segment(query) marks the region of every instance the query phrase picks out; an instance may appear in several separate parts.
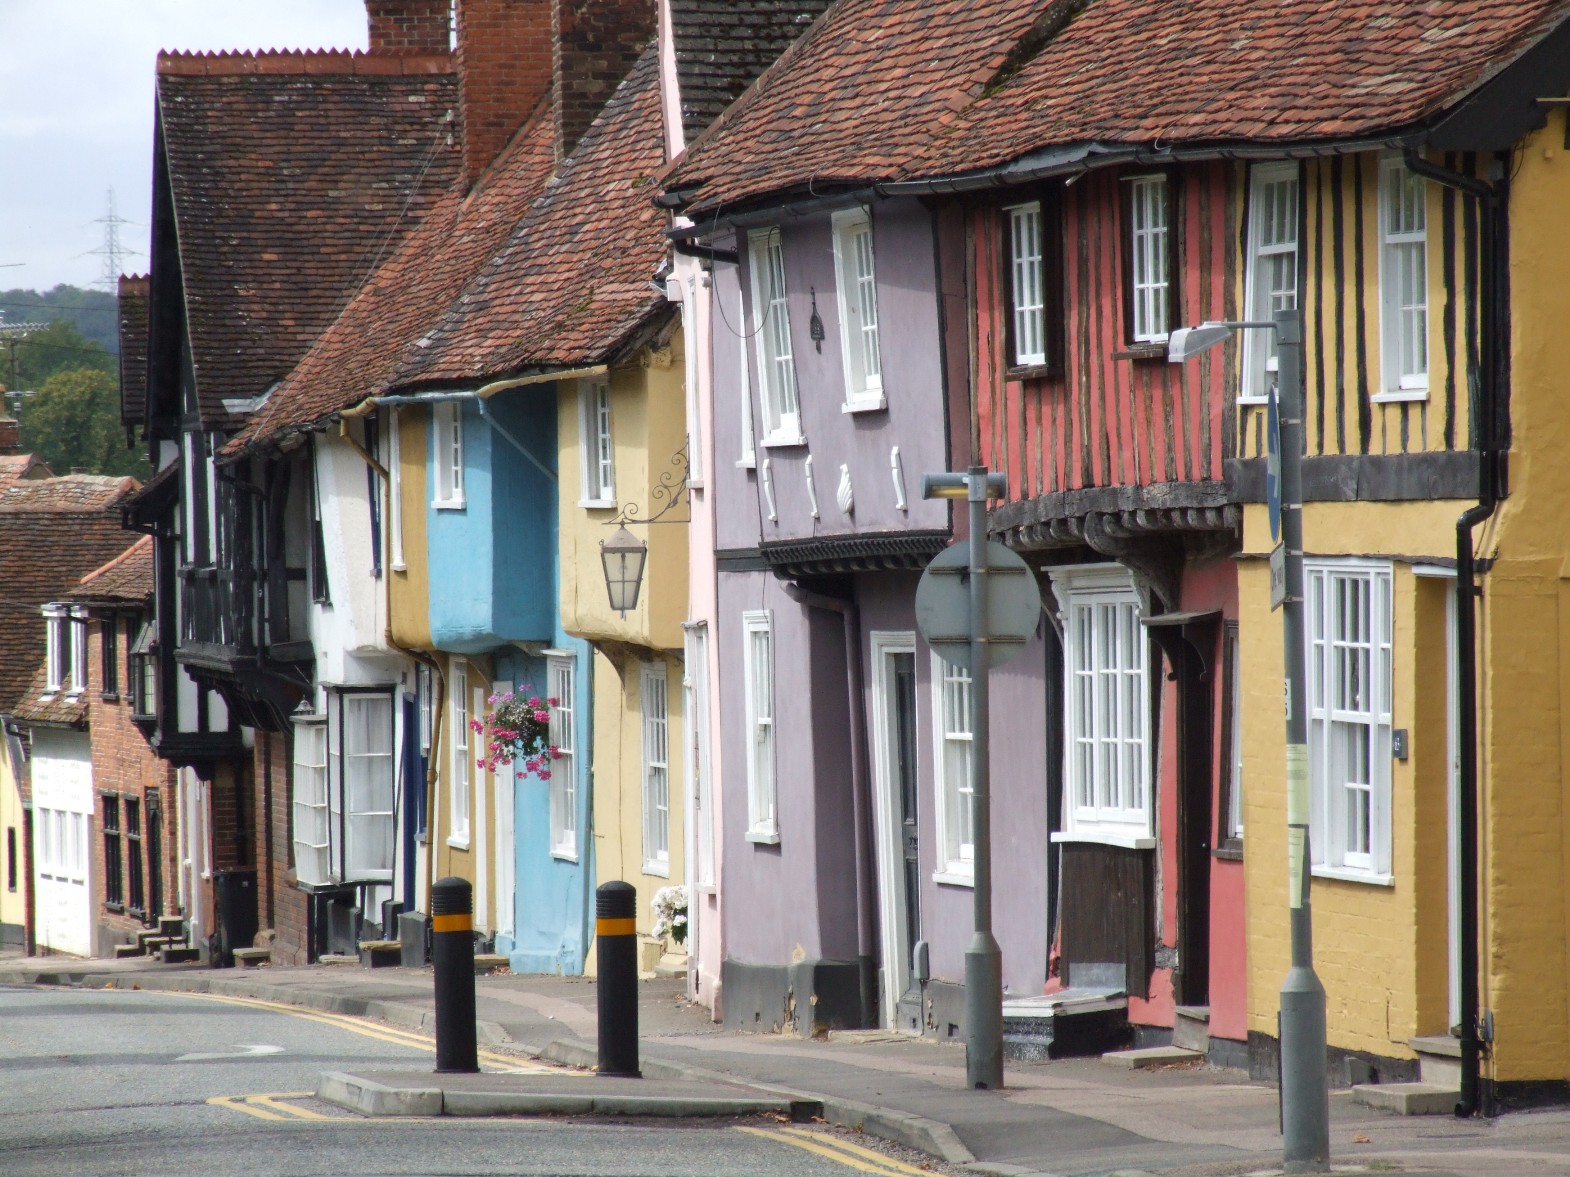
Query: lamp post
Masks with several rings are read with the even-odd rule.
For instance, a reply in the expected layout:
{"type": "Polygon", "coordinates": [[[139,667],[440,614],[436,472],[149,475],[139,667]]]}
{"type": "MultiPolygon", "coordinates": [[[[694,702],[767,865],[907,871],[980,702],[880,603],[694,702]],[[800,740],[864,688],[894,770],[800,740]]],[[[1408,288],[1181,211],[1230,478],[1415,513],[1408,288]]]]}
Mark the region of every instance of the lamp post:
{"type": "Polygon", "coordinates": [[[986,515],[988,500],[1006,494],[1006,476],[976,465],[964,473],[926,474],[923,480],[923,498],[965,499],[968,503],[968,545],[969,647],[973,869],[973,936],[965,955],[965,996],[967,1084],[970,1088],[998,1089],[1003,1086],[1001,949],[993,933],[990,830],[989,670],[991,666],[988,583],[991,566],[988,549],[986,515]]]}
{"type": "Polygon", "coordinates": [[[637,606],[648,550],[647,544],[634,535],[624,526],[619,526],[611,536],[600,543],[602,561],[608,592],[610,607],[623,618],[637,606]]]}
{"type": "Polygon", "coordinates": [[[1329,1101],[1326,1068],[1326,996],[1313,966],[1310,878],[1309,799],[1301,471],[1303,444],[1303,400],[1300,320],[1296,310],[1276,311],[1272,322],[1212,322],[1173,331],[1169,343],[1169,361],[1181,362],[1223,341],[1239,329],[1272,330],[1276,337],[1278,364],[1279,439],[1273,438],[1279,465],[1279,526],[1284,585],[1272,589],[1282,608],[1286,706],[1286,792],[1291,964],[1280,993],[1279,1033],[1284,1167],[1290,1173],[1327,1171],[1329,1166],[1329,1101]]]}

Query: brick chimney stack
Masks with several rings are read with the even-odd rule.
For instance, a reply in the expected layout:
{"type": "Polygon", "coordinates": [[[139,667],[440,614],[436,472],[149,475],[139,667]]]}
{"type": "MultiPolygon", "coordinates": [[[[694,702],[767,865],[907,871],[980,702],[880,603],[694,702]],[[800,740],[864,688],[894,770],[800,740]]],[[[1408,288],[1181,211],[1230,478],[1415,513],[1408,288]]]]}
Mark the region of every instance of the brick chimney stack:
{"type": "Polygon", "coordinates": [[[556,150],[558,162],[570,154],[619,84],[631,70],[645,46],[655,37],[658,17],[657,0],[554,0],[553,69],[561,84],[558,92],[556,150]]]}
{"type": "Polygon", "coordinates": [[[369,25],[369,50],[371,54],[391,56],[419,56],[447,54],[451,49],[449,22],[450,0],[365,0],[369,25]]]}
{"type": "Polygon", "coordinates": [[[13,455],[21,453],[21,446],[19,434],[19,422],[14,418],[7,416],[0,416],[0,455],[13,455]]]}
{"type": "Polygon", "coordinates": [[[459,75],[460,115],[465,182],[472,185],[549,92],[552,82],[552,0],[460,0],[457,6],[457,63],[459,75]]]}

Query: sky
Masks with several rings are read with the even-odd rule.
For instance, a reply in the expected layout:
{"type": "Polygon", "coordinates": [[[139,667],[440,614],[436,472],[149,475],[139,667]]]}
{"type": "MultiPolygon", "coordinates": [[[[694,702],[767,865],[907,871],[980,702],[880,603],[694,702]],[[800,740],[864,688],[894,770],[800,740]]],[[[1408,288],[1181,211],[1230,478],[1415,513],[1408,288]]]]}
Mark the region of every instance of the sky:
{"type": "Polygon", "coordinates": [[[47,290],[60,283],[92,287],[103,277],[104,258],[91,252],[103,248],[108,191],[114,190],[125,272],[145,272],[149,233],[155,64],[159,49],[366,48],[367,34],[363,0],[0,0],[0,288],[47,290]]]}

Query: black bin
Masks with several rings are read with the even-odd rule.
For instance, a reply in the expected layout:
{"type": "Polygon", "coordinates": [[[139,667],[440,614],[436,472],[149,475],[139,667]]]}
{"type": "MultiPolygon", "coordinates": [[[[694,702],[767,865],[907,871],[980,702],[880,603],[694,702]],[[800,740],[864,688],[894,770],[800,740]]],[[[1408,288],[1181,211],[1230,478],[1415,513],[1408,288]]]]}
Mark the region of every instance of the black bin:
{"type": "Polygon", "coordinates": [[[232,869],[215,872],[214,879],[218,932],[218,954],[212,962],[215,967],[232,967],[234,949],[252,947],[258,928],[257,873],[255,869],[232,869]]]}

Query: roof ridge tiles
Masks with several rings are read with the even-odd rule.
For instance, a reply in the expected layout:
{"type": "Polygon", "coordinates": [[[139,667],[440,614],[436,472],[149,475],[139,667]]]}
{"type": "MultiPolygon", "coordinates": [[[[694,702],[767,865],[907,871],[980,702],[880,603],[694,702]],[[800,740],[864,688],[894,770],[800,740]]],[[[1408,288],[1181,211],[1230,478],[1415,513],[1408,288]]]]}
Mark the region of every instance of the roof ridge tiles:
{"type": "Polygon", "coordinates": [[[345,74],[353,76],[410,76],[453,73],[457,68],[452,54],[384,54],[342,49],[286,50],[271,49],[206,51],[160,50],[157,62],[157,74],[165,76],[242,76],[255,74],[300,75],[345,74]]]}
{"type": "Polygon", "coordinates": [[[141,535],[121,552],[103,564],[83,575],[77,583],[84,585],[108,573],[138,555],[140,551],[151,546],[152,539],[151,535],[141,535]]]}

